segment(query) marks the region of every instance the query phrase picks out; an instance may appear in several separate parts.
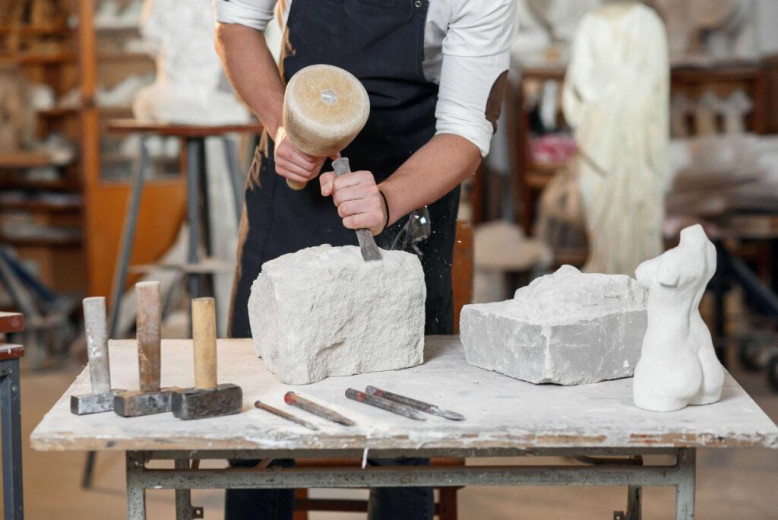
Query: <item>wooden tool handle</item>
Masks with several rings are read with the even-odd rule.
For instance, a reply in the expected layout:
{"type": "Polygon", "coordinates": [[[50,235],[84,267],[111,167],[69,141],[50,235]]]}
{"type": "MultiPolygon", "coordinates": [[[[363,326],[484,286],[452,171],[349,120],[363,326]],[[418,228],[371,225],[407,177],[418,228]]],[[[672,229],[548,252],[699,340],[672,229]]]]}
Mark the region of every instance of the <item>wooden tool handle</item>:
{"type": "Polygon", "coordinates": [[[216,331],[215,300],[210,297],[205,298],[197,298],[192,301],[192,329],[194,350],[195,386],[199,389],[214,389],[217,385],[216,331]]]}
{"type": "Polygon", "coordinates": [[[106,320],[106,302],[104,297],[92,297],[83,300],[83,307],[85,322],[85,330],[91,383],[93,394],[104,394],[110,392],[110,372],[108,352],[108,344],[106,320]]]}
{"type": "Polygon", "coordinates": [[[304,189],[308,183],[295,181],[288,179],[287,178],[286,182],[289,187],[294,190],[297,191],[304,189]]]}
{"type": "Polygon", "coordinates": [[[161,362],[160,358],[161,332],[161,286],[159,281],[149,281],[136,284],[137,316],[136,329],[138,348],[140,379],[140,389],[144,392],[154,392],[159,390],[160,384],[160,372],[161,362]]]}

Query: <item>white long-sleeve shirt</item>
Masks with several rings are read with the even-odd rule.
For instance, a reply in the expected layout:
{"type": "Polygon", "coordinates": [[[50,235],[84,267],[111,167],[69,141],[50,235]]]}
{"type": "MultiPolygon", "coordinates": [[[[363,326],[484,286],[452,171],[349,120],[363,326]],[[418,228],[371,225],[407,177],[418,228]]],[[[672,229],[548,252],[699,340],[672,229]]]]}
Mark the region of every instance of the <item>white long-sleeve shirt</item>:
{"type": "MultiPolygon", "coordinates": [[[[494,98],[502,93],[502,89],[493,87],[504,79],[503,72],[508,70],[510,48],[515,36],[516,0],[430,0],[425,30],[423,70],[427,79],[439,85],[439,91],[436,109],[436,133],[454,134],[466,138],[478,147],[483,157],[488,154],[491,138],[496,126],[496,119],[502,99],[494,98]]],[[[277,0],[214,0],[217,22],[240,24],[264,32],[273,15],[277,0]]],[[[287,0],[285,19],[293,0],[287,0]]]]}

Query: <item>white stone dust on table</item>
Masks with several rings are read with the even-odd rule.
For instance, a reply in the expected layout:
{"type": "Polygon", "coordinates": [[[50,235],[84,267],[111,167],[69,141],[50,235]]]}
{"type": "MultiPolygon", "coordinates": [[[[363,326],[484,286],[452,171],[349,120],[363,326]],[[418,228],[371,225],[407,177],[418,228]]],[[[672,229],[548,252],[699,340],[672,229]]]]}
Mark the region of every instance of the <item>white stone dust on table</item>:
{"type": "MultiPolygon", "coordinates": [[[[317,449],[439,449],[625,447],[778,447],[778,429],[730,376],[726,379],[721,402],[706,407],[692,407],[670,414],[642,411],[632,404],[632,379],[624,379],[580,386],[534,385],[466,364],[462,345],[455,336],[426,337],[425,364],[404,370],[336,377],[302,387],[281,384],[266,369],[252,347],[251,340],[219,340],[219,380],[241,385],[244,393],[243,414],[196,421],[181,421],[168,414],[128,419],[109,413],[79,418],[69,412],[69,396],[89,391],[89,370],[85,370],[34,431],[30,440],[34,450],[178,450],[269,449],[294,450],[317,449]],[[349,387],[364,389],[368,384],[424,400],[466,415],[466,421],[456,422],[430,416],[426,422],[414,421],[346,399],[344,392],[349,387]],[[330,424],[312,416],[305,417],[321,427],[316,433],[252,407],[256,399],[294,413],[304,413],[283,403],[283,395],[289,389],[330,407],[358,422],[356,427],[348,428],[330,424]]],[[[190,386],[194,383],[191,340],[164,340],[162,350],[162,386],[190,386]]],[[[112,379],[114,386],[133,390],[138,384],[136,343],[128,340],[110,343],[112,379]]]]}

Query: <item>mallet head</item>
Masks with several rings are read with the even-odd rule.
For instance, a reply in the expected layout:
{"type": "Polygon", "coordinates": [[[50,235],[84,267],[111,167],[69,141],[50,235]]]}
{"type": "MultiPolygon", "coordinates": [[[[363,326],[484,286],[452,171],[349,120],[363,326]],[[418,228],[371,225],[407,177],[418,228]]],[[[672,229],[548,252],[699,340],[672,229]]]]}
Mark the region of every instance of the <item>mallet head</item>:
{"type": "Polygon", "coordinates": [[[168,412],[171,412],[171,398],[172,390],[168,388],[150,392],[140,391],[129,391],[117,392],[113,402],[113,408],[116,413],[123,417],[135,417],[168,412]]]}
{"type": "Polygon", "coordinates": [[[185,420],[199,419],[236,414],[242,412],[243,395],[242,390],[239,386],[227,383],[218,385],[212,389],[189,388],[172,392],[172,410],[175,417],[185,420]]]}

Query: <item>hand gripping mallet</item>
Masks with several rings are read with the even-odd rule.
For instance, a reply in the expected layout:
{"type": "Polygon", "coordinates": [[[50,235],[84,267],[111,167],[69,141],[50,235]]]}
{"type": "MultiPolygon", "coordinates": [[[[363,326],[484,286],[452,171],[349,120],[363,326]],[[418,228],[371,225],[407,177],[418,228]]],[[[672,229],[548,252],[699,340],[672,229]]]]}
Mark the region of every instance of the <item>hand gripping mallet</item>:
{"type": "Polygon", "coordinates": [[[85,320],[85,327],[92,393],[78,396],[71,395],[71,413],[78,415],[82,415],[112,411],[115,394],[121,390],[111,391],[110,370],[106,318],[106,305],[104,296],[83,299],[83,308],[85,320]]]}
{"type": "Polygon", "coordinates": [[[139,368],[140,391],[119,392],[114,401],[114,411],[119,415],[125,417],[134,417],[162,413],[170,411],[170,398],[172,388],[160,389],[161,353],[161,310],[160,281],[139,282],[135,287],[137,304],[137,341],[139,368]]]}
{"type": "Polygon", "coordinates": [[[243,395],[240,387],[233,384],[217,384],[216,316],[214,298],[196,298],[192,302],[192,327],[195,375],[195,388],[175,390],[172,395],[172,410],[175,417],[185,420],[200,419],[235,414],[242,412],[243,395]]]}
{"type": "MultiPolygon", "coordinates": [[[[370,101],[366,90],[357,78],[343,69],[330,65],[317,64],[306,67],[300,70],[290,78],[286,88],[283,107],[283,123],[286,135],[298,150],[313,157],[331,157],[345,149],[354,139],[366,124],[370,110],[370,101]]],[[[288,180],[287,185],[294,190],[302,190],[307,184],[288,180]]]]}

